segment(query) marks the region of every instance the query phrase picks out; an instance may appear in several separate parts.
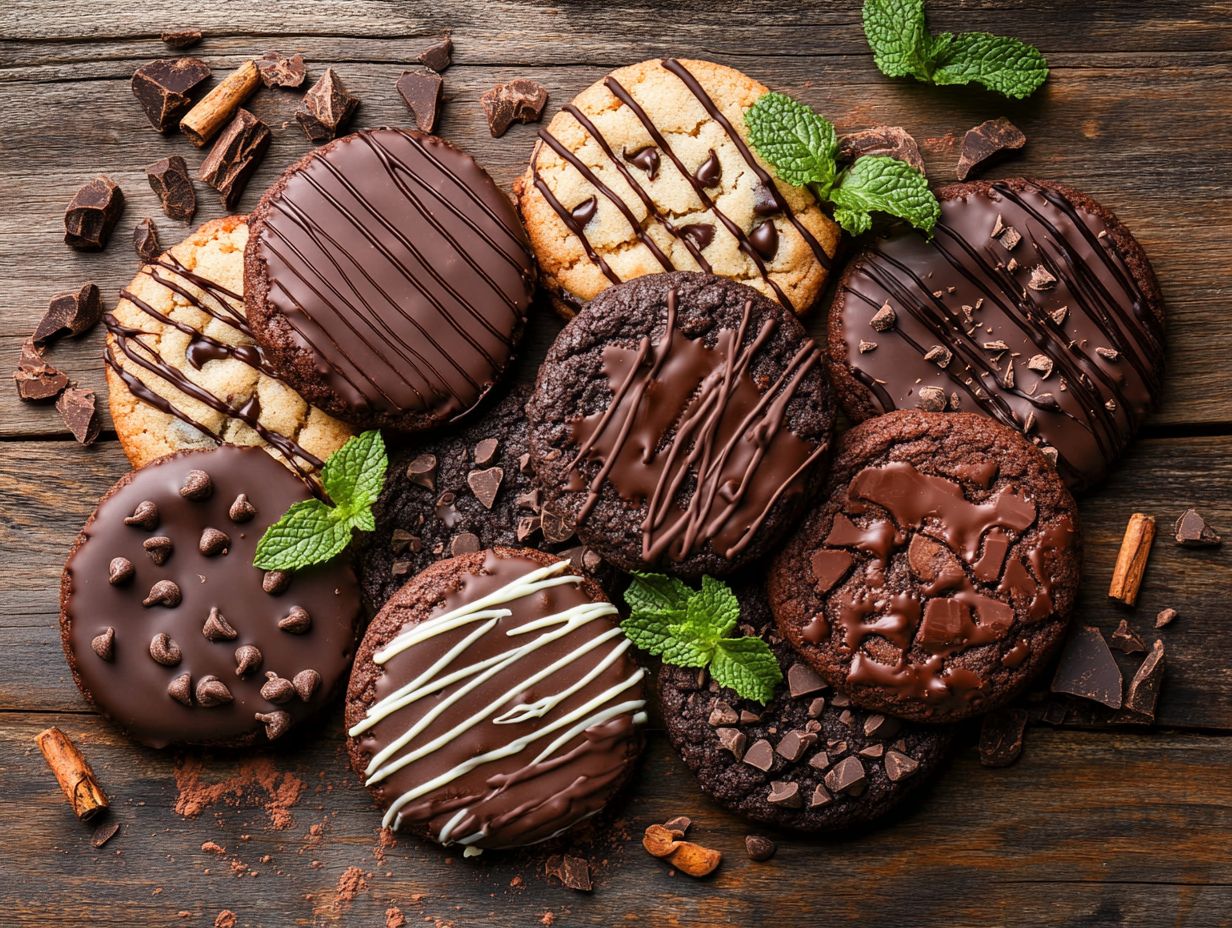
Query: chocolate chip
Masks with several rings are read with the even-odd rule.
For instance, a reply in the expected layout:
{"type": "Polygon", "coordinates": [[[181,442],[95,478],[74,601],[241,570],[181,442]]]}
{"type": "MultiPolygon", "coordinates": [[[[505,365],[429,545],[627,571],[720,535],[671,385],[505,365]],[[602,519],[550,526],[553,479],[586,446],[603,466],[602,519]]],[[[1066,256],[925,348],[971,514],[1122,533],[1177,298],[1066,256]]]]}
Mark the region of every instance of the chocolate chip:
{"type": "Polygon", "coordinates": [[[143,547],[153,563],[157,566],[162,566],[170,559],[174,549],[174,544],[168,536],[160,535],[146,539],[143,543],[143,547]]]}
{"type": "Polygon", "coordinates": [[[720,700],[715,702],[714,706],[708,718],[708,722],[712,727],[728,726],[737,724],[739,716],[735,709],[725,701],[720,700]]]}
{"type": "Polygon", "coordinates": [[[182,57],[174,59],[160,59],[142,66],[135,71],[131,80],[131,89],[141,105],[152,127],[159,132],[165,132],[175,125],[192,104],[191,93],[209,77],[211,72],[209,66],[199,58],[182,57]]]}
{"type": "Polygon", "coordinates": [[[182,652],[179,646],[165,632],[159,632],[152,637],[149,647],[150,657],[162,666],[176,666],[182,661],[182,652]]]}
{"type": "Polygon", "coordinates": [[[185,160],[180,156],[176,155],[154,162],[145,169],[150,186],[158,198],[163,212],[170,218],[186,222],[191,220],[197,209],[195,190],[185,160]]]}
{"type": "Polygon", "coordinates": [[[577,204],[570,210],[570,214],[579,227],[585,227],[595,215],[597,211],[597,201],[596,197],[592,196],[577,204]]]}
{"type": "Polygon", "coordinates": [[[99,287],[89,281],[74,292],[57,293],[52,297],[47,311],[35,329],[32,339],[35,345],[42,347],[64,336],[78,336],[90,330],[101,319],[103,307],[99,287]]]}
{"type": "Polygon", "coordinates": [[[238,637],[238,632],[227,620],[216,606],[211,608],[202,628],[202,635],[210,641],[217,642],[227,640],[233,640],[238,637]]]}
{"type": "Polygon", "coordinates": [[[743,759],[747,736],[736,728],[717,728],[716,734],[722,748],[730,752],[737,759],[743,759]]]}
{"type": "Polygon", "coordinates": [[[224,209],[231,210],[236,206],[248,182],[269,147],[271,134],[267,125],[245,108],[241,108],[220,133],[198,169],[198,177],[218,192],[224,209]]]}
{"type": "Polygon", "coordinates": [[[1026,710],[1019,708],[1008,708],[992,712],[984,717],[981,726],[979,738],[979,754],[981,765],[996,768],[1011,766],[1018,759],[1022,752],[1025,729],[1029,715],[1026,710]]]}
{"type": "Polygon", "coordinates": [[[195,501],[199,501],[209,498],[213,492],[213,483],[206,471],[195,469],[189,471],[179,490],[180,497],[195,501]]]}
{"type": "Polygon", "coordinates": [[[760,721],[761,717],[760,715],[749,710],[741,710],[739,716],[739,723],[745,725],[752,724],[760,721]]]}
{"type": "Polygon", "coordinates": [[[756,862],[764,862],[773,857],[777,849],[775,843],[767,837],[756,835],[748,835],[745,839],[746,852],[749,858],[756,862]]]}
{"type": "Polygon", "coordinates": [[[273,671],[266,671],[267,682],[263,684],[260,690],[261,697],[270,703],[278,705],[283,704],[292,699],[297,694],[293,682],[279,676],[273,671]]]}
{"type": "Polygon", "coordinates": [[[912,775],[918,770],[919,764],[917,760],[898,750],[892,749],[887,752],[883,761],[884,768],[887,776],[891,782],[898,782],[912,775]]]}
{"type": "Polygon", "coordinates": [[[798,730],[793,730],[786,733],[780,740],[775,750],[789,762],[795,762],[818,740],[815,734],[798,730]]]}
{"type": "Polygon", "coordinates": [[[475,464],[482,467],[488,465],[495,457],[499,447],[499,440],[494,438],[481,439],[475,446],[474,451],[474,460],[475,464]]]}
{"type": "Polygon", "coordinates": [[[924,386],[919,389],[917,406],[924,411],[940,412],[945,410],[948,402],[945,392],[942,388],[934,386],[924,386]]]}
{"type": "Polygon", "coordinates": [[[854,161],[859,158],[868,155],[892,157],[904,162],[921,173],[925,173],[925,164],[916,140],[900,126],[878,126],[842,136],[839,141],[838,159],[844,161],[854,161]]]}
{"type": "Polygon", "coordinates": [[[896,322],[897,317],[895,312],[888,302],[885,302],[870,319],[870,324],[873,329],[879,332],[886,332],[893,328],[896,322]]]}
{"type": "Polygon", "coordinates": [[[863,793],[867,784],[867,774],[860,760],[854,756],[848,756],[836,764],[826,775],[824,779],[825,785],[832,794],[843,793],[848,795],[857,796],[863,793]]]}
{"type": "Polygon", "coordinates": [[[1184,547],[1202,548],[1207,547],[1215,547],[1221,545],[1221,536],[1213,530],[1196,510],[1191,508],[1186,510],[1176,521],[1174,529],[1174,538],[1177,545],[1184,547]]]}
{"type": "Polygon", "coordinates": [[[548,876],[556,878],[567,887],[578,891],[591,892],[593,887],[589,862],[585,858],[568,855],[551,855],[545,863],[545,869],[548,876]]]}
{"type": "Polygon", "coordinates": [[[349,93],[332,68],[327,68],[321,77],[307,92],[303,100],[303,108],[294,114],[309,141],[315,144],[331,140],[336,136],[340,128],[358,107],[359,99],[349,93]]]}
{"type": "Polygon", "coordinates": [[[481,470],[469,472],[466,479],[468,484],[481,504],[487,509],[491,509],[499,492],[504,476],[504,469],[498,466],[481,470]]]}
{"type": "Polygon", "coordinates": [[[197,684],[195,690],[195,698],[199,705],[207,708],[219,706],[233,701],[232,693],[226,685],[214,675],[205,675],[197,684]]]}
{"type": "Polygon", "coordinates": [[[1097,627],[1079,626],[1073,630],[1065,645],[1051,684],[1051,692],[1064,693],[1100,703],[1114,709],[1120,708],[1122,701],[1122,675],[1105,639],[1097,627]]]}
{"type": "Polygon", "coordinates": [[[134,248],[137,255],[145,264],[151,263],[157,259],[161,251],[158,239],[157,229],[152,219],[144,218],[134,228],[134,248]]]}
{"type": "Polygon", "coordinates": [[[1154,722],[1156,707],[1165,671],[1163,642],[1156,639],[1150,652],[1133,676],[1127,689],[1122,711],[1134,720],[1149,723],[1154,722]]]}
{"type": "Polygon", "coordinates": [[[308,702],[320,686],[322,679],[319,673],[314,669],[309,668],[299,672],[293,677],[292,682],[295,692],[303,702],[308,702]]]}
{"type": "Polygon", "coordinates": [[[1026,136],[1004,116],[993,120],[989,120],[967,131],[962,140],[957,169],[957,179],[963,181],[977,168],[985,165],[1009,152],[1021,149],[1026,143],[1026,136]]]}
{"type": "Polygon", "coordinates": [[[228,513],[230,519],[234,522],[239,523],[243,523],[252,519],[256,513],[256,509],[249,501],[245,493],[240,493],[233,502],[229,508],[228,513]]]}
{"type": "Polygon", "coordinates": [[[825,707],[825,699],[822,697],[817,697],[812,700],[809,705],[806,713],[811,719],[815,719],[819,718],[825,707]]]}
{"type": "Polygon", "coordinates": [[[876,743],[860,749],[856,753],[863,757],[873,759],[880,758],[883,754],[885,750],[884,744],[876,743]]]}
{"type": "Polygon", "coordinates": [[[866,737],[882,740],[887,740],[894,737],[901,730],[901,723],[897,719],[876,713],[867,717],[863,724],[863,731],[866,737]]]}
{"type": "Polygon", "coordinates": [[[623,151],[624,160],[644,171],[649,180],[654,180],[658,173],[661,162],[660,151],[655,145],[648,145],[638,149],[631,153],[627,149],[623,151]]]}
{"type": "Polygon", "coordinates": [[[540,83],[527,79],[515,79],[506,83],[499,83],[482,95],[481,100],[492,137],[501,137],[513,122],[530,123],[539,121],[549,96],[547,89],[540,83]]]}
{"type": "Polygon", "coordinates": [[[540,527],[546,542],[553,544],[563,543],[573,536],[575,529],[575,523],[563,514],[545,506],[540,513],[540,527]]]}
{"type": "Polygon", "coordinates": [[[787,680],[789,692],[792,697],[800,697],[826,688],[826,683],[812,667],[801,662],[795,662],[789,668],[787,674],[787,680]]]}
{"type": "Polygon", "coordinates": [[[1170,607],[1162,610],[1157,614],[1154,625],[1155,628],[1162,628],[1171,624],[1178,617],[1178,611],[1170,607]]]}
{"type": "Polygon", "coordinates": [[[175,31],[163,31],[160,36],[162,42],[172,48],[181,49],[190,47],[200,42],[204,36],[200,30],[179,30],[175,31]]]}
{"type": "Polygon", "coordinates": [[[229,535],[222,531],[211,527],[205,527],[200,537],[198,546],[200,553],[208,557],[212,557],[221,554],[225,554],[229,549],[231,542],[229,535]]]}
{"type": "Polygon", "coordinates": [[[305,82],[307,72],[302,54],[295,54],[289,57],[272,50],[267,52],[255,62],[260,78],[265,86],[271,88],[298,88],[305,82]]]}
{"type": "Polygon", "coordinates": [[[168,685],[167,692],[170,697],[183,705],[191,707],[193,703],[191,677],[188,672],[175,677],[168,685]]]}
{"type": "Polygon", "coordinates": [[[56,409],[77,442],[84,446],[89,446],[97,440],[101,430],[101,422],[98,415],[95,393],[90,389],[74,387],[69,387],[62,392],[56,401],[56,409]]]}
{"type": "Polygon", "coordinates": [[[947,367],[952,359],[952,352],[948,349],[940,345],[934,345],[924,354],[924,359],[942,368],[947,367]]]}
{"type": "Polygon", "coordinates": [[[114,646],[115,632],[114,627],[108,626],[103,632],[95,636],[91,640],[91,647],[94,652],[101,659],[107,662],[112,662],[114,658],[114,646]]]}
{"type": "Polygon", "coordinates": [[[108,571],[108,582],[115,587],[130,582],[135,574],[135,568],[131,561],[123,557],[116,557],[111,560],[108,571]]]}
{"type": "Polygon", "coordinates": [[[425,453],[417,456],[411,460],[406,469],[406,476],[413,483],[434,492],[436,488],[436,476],[438,463],[435,454],[425,453]]]}
{"type": "Polygon", "coordinates": [[[280,710],[267,713],[255,712],[254,717],[264,725],[265,735],[269,741],[273,741],[284,735],[290,729],[291,721],[290,713],[280,710]]]}
{"type": "Polygon", "coordinates": [[[1126,654],[1143,653],[1147,652],[1147,647],[1138,636],[1130,627],[1126,618],[1121,620],[1117,628],[1109,637],[1109,646],[1126,654]]]}
{"type": "Polygon", "coordinates": [[[282,593],[289,587],[291,580],[291,573],[279,570],[272,570],[265,573],[262,580],[262,587],[264,592],[271,595],[276,595],[282,593]]]}
{"type": "Polygon", "coordinates": [[[445,36],[426,48],[415,59],[420,63],[438,72],[443,72],[451,65],[453,46],[450,36],[445,36]]]}
{"type": "Polygon", "coordinates": [[[748,236],[749,242],[753,249],[765,260],[771,260],[777,252],[779,244],[779,238],[776,226],[772,220],[766,220],[752,229],[748,236]]]}
{"type": "Polygon", "coordinates": [[[804,805],[798,784],[790,781],[771,781],[770,788],[766,800],[773,805],[789,808],[800,808],[804,805]]]}
{"type": "Polygon", "coordinates": [[[831,794],[823,784],[817,784],[815,788],[809,803],[809,808],[818,808],[827,805],[834,800],[831,794]]]}
{"type": "Polygon", "coordinates": [[[704,223],[696,223],[683,226],[678,230],[681,237],[697,251],[702,251],[710,245],[713,240],[715,229],[714,224],[704,223]]]}
{"type": "Polygon", "coordinates": [[[310,613],[304,608],[298,605],[291,607],[286,616],[279,619],[277,625],[280,630],[292,634],[305,634],[310,628],[312,623],[310,613]]]}
{"type": "Polygon", "coordinates": [[[17,386],[18,394],[23,401],[38,402],[49,400],[56,397],[68,387],[68,376],[45,361],[41,352],[32,339],[27,339],[23,345],[17,367],[12,376],[17,386]]]}
{"type": "Polygon", "coordinates": [[[91,840],[92,846],[96,848],[101,848],[107,844],[119,831],[121,827],[119,822],[113,820],[100,825],[94,830],[91,840]]]}
{"type": "Polygon", "coordinates": [[[1116,349],[1108,347],[1101,346],[1095,348],[1095,353],[1100,357],[1109,361],[1115,361],[1119,359],[1119,353],[1116,349]]]}
{"type": "Polygon", "coordinates": [[[427,67],[418,67],[404,71],[396,83],[396,88],[410,112],[418,128],[425,132],[432,132],[436,125],[443,83],[443,78],[435,71],[427,67]]]}
{"type": "Polygon", "coordinates": [[[703,188],[712,188],[719,185],[722,175],[722,164],[714,149],[709,149],[707,159],[694,171],[694,177],[703,188]]]}
{"type": "Polygon", "coordinates": [[[762,738],[754,742],[743,756],[742,761],[747,764],[765,772],[769,771],[773,765],[774,759],[774,749],[768,740],[762,738]]]}
{"type": "Polygon", "coordinates": [[[234,653],[236,664],[236,677],[243,677],[260,667],[263,659],[261,651],[255,645],[241,645],[234,653]]]}
{"type": "Polygon", "coordinates": [[[182,600],[182,595],[179,587],[174,581],[166,580],[160,580],[153,584],[146,598],[142,600],[142,605],[147,608],[156,605],[160,605],[170,608],[178,606],[182,600]]]}
{"type": "Polygon", "coordinates": [[[452,556],[458,556],[467,553],[473,553],[481,550],[481,545],[478,536],[473,533],[467,532],[456,535],[452,540],[450,549],[452,556]]]}

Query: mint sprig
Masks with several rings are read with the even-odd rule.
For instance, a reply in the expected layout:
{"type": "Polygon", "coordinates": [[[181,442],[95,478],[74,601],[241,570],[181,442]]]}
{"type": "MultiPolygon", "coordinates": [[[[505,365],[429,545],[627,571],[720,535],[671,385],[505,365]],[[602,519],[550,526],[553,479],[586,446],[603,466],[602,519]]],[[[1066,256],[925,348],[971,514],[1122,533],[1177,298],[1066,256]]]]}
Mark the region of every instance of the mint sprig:
{"type": "Polygon", "coordinates": [[[878,68],[888,77],[911,77],[922,82],[940,85],[960,85],[974,82],[1013,99],[1023,99],[1031,95],[1048,77],[1048,65],[1038,48],[1017,39],[985,33],[929,34],[925,20],[924,0],[865,0],[863,11],[864,30],[878,68]]]}
{"type": "Polygon", "coordinates": [[[767,703],[782,680],[781,668],[765,641],[756,637],[728,637],[740,619],[739,601],[726,584],[710,577],[703,577],[700,590],[694,590],[679,580],[656,574],[637,574],[623,596],[632,613],[620,624],[627,637],[640,648],[663,658],[665,662],[684,667],[708,667],[715,681],[745,698],[767,703]]]}
{"type": "Polygon", "coordinates": [[[858,235],[871,228],[873,211],[901,218],[930,235],[941,211],[923,173],[898,160],[882,156],[863,156],[841,172],[837,169],[837,136],[832,123],[804,104],[778,92],[764,93],[744,114],[750,142],[761,157],[766,160],[786,183],[808,187],[819,200],[833,204],[835,220],[850,234],[858,235]]]}
{"type": "Polygon", "coordinates": [[[254,566],[264,570],[293,570],[330,560],[346,548],[355,529],[371,531],[376,527],[372,508],[383,487],[389,461],[380,431],[372,430],[353,437],[329,457],[322,470],[321,482],[333,505],[316,498],[295,503],[266,531],[257,545],[253,560],[254,566]]]}

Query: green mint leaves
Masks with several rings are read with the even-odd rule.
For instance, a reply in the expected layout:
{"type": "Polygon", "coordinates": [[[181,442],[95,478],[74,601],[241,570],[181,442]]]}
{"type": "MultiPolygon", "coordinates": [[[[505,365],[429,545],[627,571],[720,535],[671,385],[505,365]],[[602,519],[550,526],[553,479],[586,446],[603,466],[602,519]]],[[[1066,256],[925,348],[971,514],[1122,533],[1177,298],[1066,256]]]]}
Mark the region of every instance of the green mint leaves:
{"type": "Polygon", "coordinates": [[[292,570],[327,561],[339,554],[349,543],[354,529],[371,532],[375,526],[372,508],[383,487],[388,461],[384,443],[379,431],[373,430],[351,438],[327,460],[321,474],[322,485],[332,502],[332,507],[318,498],[294,503],[281,518],[267,529],[257,546],[253,562],[256,567],[266,570],[292,570]]]}
{"type": "Polygon", "coordinates": [[[1017,39],[982,33],[973,33],[930,35],[925,24],[924,0],[865,0],[863,11],[864,30],[878,67],[887,77],[912,77],[923,82],[939,85],[959,85],[974,82],[1010,98],[1023,99],[1031,95],[1048,77],[1047,62],[1038,49],[1017,39]]]}
{"type": "Polygon", "coordinates": [[[766,703],[782,679],[780,667],[765,641],[756,637],[727,637],[736,626],[740,615],[739,603],[727,584],[707,576],[698,591],[676,579],[654,574],[637,574],[623,596],[632,613],[620,624],[627,637],[640,648],[663,658],[665,662],[684,667],[708,667],[717,683],[733,690],[742,697],[766,703]]]}
{"type": "Polygon", "coordinates": [[[874,210],[903,219],[930,235],[941,211],[924,175],[901,161],[883,156],[863,156],[840,173],[836,163],[838,144],[833,125],[809,107],[781,93],[764,93],[744,114],[750,142],[759,155],[772,165],[777,175],[787,183],[810,188],[819,200],[833,204],[835,220],[849,233],[856,236],[870,229],[874,210]]]}

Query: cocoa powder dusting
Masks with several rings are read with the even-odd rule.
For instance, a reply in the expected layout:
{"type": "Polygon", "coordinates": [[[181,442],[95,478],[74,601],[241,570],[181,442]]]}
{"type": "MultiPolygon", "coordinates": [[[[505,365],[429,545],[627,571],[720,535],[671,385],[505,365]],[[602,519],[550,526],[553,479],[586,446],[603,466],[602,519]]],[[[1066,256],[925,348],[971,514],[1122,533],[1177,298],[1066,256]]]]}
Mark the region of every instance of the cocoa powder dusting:
{"type": "Polygon", "coordinates": [[[194,818],[207,808],[221,802],[233,806],[255,802],[266,812],[274,829],[283,831],[293,823],[291,810],[298,802],[305,788],[304,781],[291,772],[279,770],[268,757],[244,761],[236,772],[216,782],[204,782],[205,763],[201,758],[185,756],[177,759],[175,767],[177,794],[174,811],[185,818],[194,818]]]}
{"type": "Polygon", "coordinates": [[[391,906],[386,910],[385,917],[385,924],[386,928],[404,928],[406,921],[405,917],[401,911],[396,907],[391,906]]]}
{"type": "Polygon", "coordinates": [[[237,921],[237,916],[233,911],[224,909],[219,912],[214,921],[214,928],[235,928],[237,921]]]}

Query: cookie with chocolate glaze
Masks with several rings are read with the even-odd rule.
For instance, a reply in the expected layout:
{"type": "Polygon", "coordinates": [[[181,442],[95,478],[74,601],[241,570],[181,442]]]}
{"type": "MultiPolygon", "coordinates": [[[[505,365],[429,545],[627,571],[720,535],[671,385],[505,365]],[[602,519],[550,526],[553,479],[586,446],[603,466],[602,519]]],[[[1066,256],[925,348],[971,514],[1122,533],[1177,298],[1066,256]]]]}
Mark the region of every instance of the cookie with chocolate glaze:
{"type": "Polygon", "coordinates": [[[309,400],[352,425],[416,431],[459,420],[477,406],[505,372],[522,333],[534,286],[534,265],[515,209],[474,159],[438,138],[417,132],[387,128],[364,130],[319,147],[291,166],[264,196],[251,217],[252,229],[245,253],[245,296],[252,328],[271,365],[309,400]]]}
{"type": "Polygon", "coordinates": [[[261,449],[224,445],[212,450],[178,452],[124,476],[101,500],[71,550],[61,580],[61,640],[73,677],[86,699],[138,741],[153,747],[176,745],[235,746],[278,739],[323,707],[350,666],[354,648],[359,596],[354,575],[344,558],[287,574],[261,571],[251,563],[259,538],[292,504],[311,498],[308,486],[261,449]]]}
{"type": "Polygon", "coordinates": [[[779,634],[761,588],[751,583],[735,590],[741,606],[740,633],[764,637],[778,661],[785,679],[764,706],[720,686],[699,670],[664,665],[657,678],[662,714],[671,742],[706,793],[722,806],[754,822],[806,832],[839,832],[871,823],[890,813],[942,768],[954,735],[951,726],[912,723],[860,708],[828,685],[779,634]]]}
{"type": "Polygon", "coordinates": [[[1053,458],[1070,488],[1078,492],[1101,481],[1160,396],[1164,358],[1164,309],[1158,285],[1143,249],[1116,217],[1089,197],[1055,182],[1016,179],[951,185],[937,191],[942,213],[932,240],[902,228],[870,242],[846,267],[830,311],[829,366],[843,408],[857,421],[897,408],[982,412],[1021,432],[1053,458]]]}
{"type": "Polygon", "coordinates": [[[531,462],[547,508],[575,526],[578,539],[624,570],[662,570],[684,577],[725,574],[773,549],[822,482],[834,419],[832,399],[818,348],[789,309],[734,281],[690,271],[642,277],[604,291],[563,329],[544,360],[528,410],[531,462]]]}
{"type": "Polygon", "coordinates": [[[1062,641],[1077,594],[1080,559],[1076,504],[1047,457],[1015,432],[978,414],[901,411],[870,419],[842,436],[828,485],[828,499],[810,515],[770,568],[768,594],[779,631],[827,681],[867,709],[919,721],[956,721],[1006,704],[1046,667],[1062,641]]]}
{"type": "Polygon", "coordinates": [[[630,657],[630,644],[619,628],[617,611],[594,582],[574,573],[568,562],[534,549],[497,547],[435,563],[396,593],[371,624],[359,648],[347,695],[348,752],[353,766],[384,810],[384,826],[410,831],[440,843],[484,849],[514,848],[548,839],[600,810],[630,774],[641,748],[644,713],[643,672],[630,657]]]}
{"type": "Polygon", "coordinates": [[[840,239],[838,229],[807,190],[778,181],[749,145],[743,112],[768,91],[764,85],[729,67],[702,60],[653,59],[618,69],[582,92],[542,129],[526,173],[515,184],[515,194],[546,285],[558,310],[568,317],[610,285],[645,275],[680,270],[703,271],[741,281],[800,313],[810,310],[821,292],[840,239]]]}

